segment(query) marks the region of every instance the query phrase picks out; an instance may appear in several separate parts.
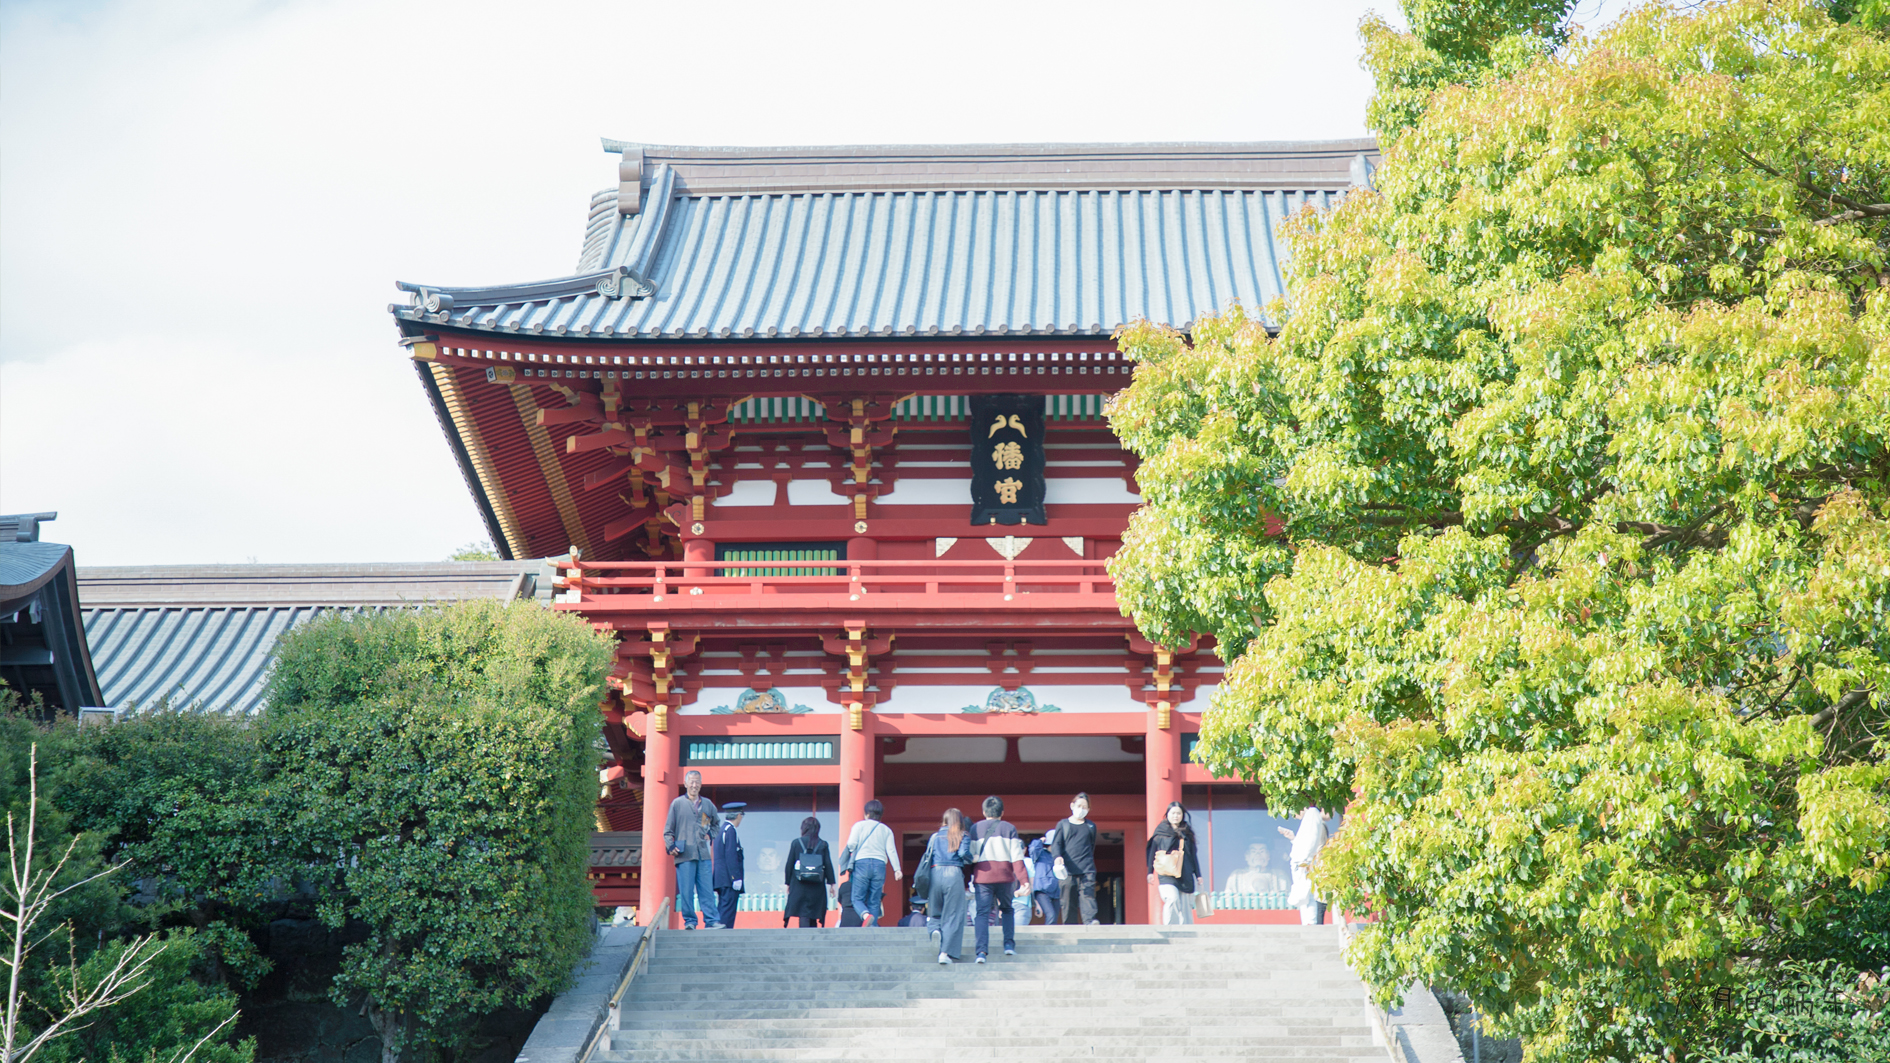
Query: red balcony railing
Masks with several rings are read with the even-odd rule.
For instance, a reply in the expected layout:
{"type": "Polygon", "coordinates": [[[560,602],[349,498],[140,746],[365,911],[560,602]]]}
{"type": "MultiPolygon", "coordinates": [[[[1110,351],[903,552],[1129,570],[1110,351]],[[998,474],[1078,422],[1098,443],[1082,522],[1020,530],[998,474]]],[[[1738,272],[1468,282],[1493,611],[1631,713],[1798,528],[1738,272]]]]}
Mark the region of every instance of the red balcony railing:
{"type": "Polygon", "coordinates": [[[1100,560],[952,561],[919,559],[856,561],[694,561],[634,562],[581,560],[565,564],[558,606],[592,615],[622,612],[722,611],[771,612],[838,608],[876,612],[887,610],[926,612],[999,609],[1104,611],[1118,616],[1113,580],[1100,560]]]}

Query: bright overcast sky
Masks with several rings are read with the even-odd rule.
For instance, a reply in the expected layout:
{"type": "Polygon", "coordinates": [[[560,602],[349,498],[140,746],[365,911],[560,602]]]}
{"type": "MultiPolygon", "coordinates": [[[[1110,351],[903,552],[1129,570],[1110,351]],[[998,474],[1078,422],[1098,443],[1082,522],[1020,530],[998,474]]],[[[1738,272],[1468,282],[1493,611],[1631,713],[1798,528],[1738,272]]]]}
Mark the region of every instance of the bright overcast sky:
{"type": "Polygon", "coordinates": [[[601,152],[599,136],[670,145],[1324,139],[1359,136],[1370,82],[1359,66],[1356,27],[1371,5],[1358,0],[1134,3],[646,3],[165,0],[0,0],[0,512],[58,510],[42,537],[75,546],[80,564],[436,560],[486,533],[386,311],[396,278],[452,285],[529,281],[572,271],[590,192],[614,184],[616,159],[601,152]]]}

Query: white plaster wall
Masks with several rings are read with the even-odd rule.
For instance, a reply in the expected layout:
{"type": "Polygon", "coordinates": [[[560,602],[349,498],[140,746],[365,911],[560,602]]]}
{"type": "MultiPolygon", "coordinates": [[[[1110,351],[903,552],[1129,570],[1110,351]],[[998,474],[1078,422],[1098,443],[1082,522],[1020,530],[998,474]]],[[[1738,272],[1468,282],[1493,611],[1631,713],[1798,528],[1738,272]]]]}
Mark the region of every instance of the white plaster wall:
{"type": "Polygon", "coordinates": [[[711,502],[714,507],[749,507],[773,505],[777,487],[772,481],[760,480],[743,480],[735,483],[728,494],[711,502]]]}
{"type": "Polygon", "coordinates": [[[788,499],[791,506],[805,506],[846,504],[851,500],[834,492],[827,480],[793,480],[788,483],[788,499]]]}

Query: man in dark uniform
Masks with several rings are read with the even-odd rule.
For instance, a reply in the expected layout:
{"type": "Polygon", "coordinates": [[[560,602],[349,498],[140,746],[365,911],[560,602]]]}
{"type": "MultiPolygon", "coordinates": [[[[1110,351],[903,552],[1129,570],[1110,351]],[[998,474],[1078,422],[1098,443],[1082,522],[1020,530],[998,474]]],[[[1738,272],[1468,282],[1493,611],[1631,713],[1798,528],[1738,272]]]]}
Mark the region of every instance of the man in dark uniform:
{"type": "Polygon", "coordinates": [[[713,847],[713,884],[719,908],[718,919],[724,928],[733,928],[740,895],[744,892],[744,854],[737,830],[743,818],[746,806],[744,802],[729,802],[722,806],[723,823],[721,829],[715,836],[713,847]]]}

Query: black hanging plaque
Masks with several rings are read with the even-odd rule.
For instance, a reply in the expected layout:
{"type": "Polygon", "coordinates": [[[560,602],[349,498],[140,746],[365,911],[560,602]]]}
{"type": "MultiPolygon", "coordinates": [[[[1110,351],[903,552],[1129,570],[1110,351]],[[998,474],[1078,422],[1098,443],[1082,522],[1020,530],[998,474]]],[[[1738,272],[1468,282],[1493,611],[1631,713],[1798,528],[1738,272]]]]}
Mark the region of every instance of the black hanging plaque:
{"type": "Polygon", "coordinates": [[[970,428],[972,479],[971,524],[1047,524],[1045,513],[1044,400],[1041,395],[1008,395],[970,396],[970,428]]]}

